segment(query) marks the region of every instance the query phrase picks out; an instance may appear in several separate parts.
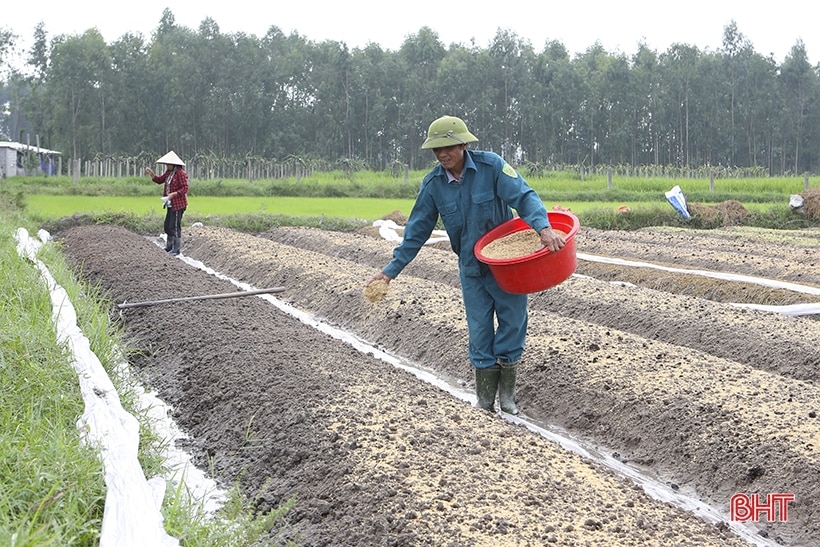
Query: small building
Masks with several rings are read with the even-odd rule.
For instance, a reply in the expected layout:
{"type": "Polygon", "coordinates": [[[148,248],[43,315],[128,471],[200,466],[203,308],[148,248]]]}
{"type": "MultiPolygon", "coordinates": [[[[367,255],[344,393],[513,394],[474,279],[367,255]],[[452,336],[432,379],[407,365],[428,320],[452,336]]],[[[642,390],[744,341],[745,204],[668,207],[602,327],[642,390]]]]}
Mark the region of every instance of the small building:
{"type": "Polygon", "coordinates": [[[0,141],[0,178],[42,174],[49,176],[59,174],[58,160],[61,153],[57,151],[51,150],[16,142],[0,141]]]}

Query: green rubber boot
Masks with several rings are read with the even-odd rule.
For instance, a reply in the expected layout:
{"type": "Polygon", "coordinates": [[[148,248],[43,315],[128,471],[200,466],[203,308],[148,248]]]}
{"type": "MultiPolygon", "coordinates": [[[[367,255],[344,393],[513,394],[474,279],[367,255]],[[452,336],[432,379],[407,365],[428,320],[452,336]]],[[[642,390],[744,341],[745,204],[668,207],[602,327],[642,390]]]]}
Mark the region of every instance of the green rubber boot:
{"type": "Polygon", "coordinates": [[[493,412],[497,392],[501,373],[501,367],[497,364],[481,369],[475,367],[476,392],[478,400],[476,406],[481,409],[493,412]]]}
{"type": "Polygon", "coordinates": [[[500,377],[498,389],[499,400],[499,404],[503,412],[513,415],[519,414],[519,410],[515,402],[515,387],[517,376],[518,363],[509,363],[501,361],[500,364],[500,377]]]}

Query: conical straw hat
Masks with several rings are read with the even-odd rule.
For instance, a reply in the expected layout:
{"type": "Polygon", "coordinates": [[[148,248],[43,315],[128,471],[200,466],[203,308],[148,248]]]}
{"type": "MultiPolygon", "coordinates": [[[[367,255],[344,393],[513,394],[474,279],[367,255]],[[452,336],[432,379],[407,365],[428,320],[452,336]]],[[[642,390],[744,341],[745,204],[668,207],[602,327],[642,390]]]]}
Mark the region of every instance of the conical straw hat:
{"type": "Polygon", "coordinates": [[[156,163],[170,165],[174,165],[185,166],[185,164],[174,151],[169,151],[169,152],[157,160],[156,163]]]}

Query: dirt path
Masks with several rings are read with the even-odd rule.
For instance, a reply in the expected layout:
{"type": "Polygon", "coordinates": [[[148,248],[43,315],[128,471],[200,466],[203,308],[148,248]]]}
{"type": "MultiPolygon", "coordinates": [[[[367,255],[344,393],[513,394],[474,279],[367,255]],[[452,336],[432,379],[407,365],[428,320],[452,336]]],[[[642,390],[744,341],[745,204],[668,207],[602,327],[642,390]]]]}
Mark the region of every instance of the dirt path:
{"type": "MultiPolygon", "coordinates": [[[[226,485],[238,481],[263,511],[297,495],[287,535],[306,545],[743,545],[724,525],[715,525],[650,497],[634,484],[524,428],[472,408],[470,404],[296,320],[259,297],[248,297],[130,309],[120,315],[140,355],[132,356],[133,365],[175,410],[174,419],[194,438],[189,450],[226,485]]],[[[795,493],[787,522],[759,523],[761,537],[791,546],[820,543],[817,513],[820,459],[819,321],[743,309],[727,304],[753,292],[771,303],[793,303],[794,294],[737,283],[708,281],[674,274],[656,275],[581,262],[576,276],[554,289],[532,296],[529,340],[520,372],[519,405],[528,419],[561,426],[631,466],[658,474],[664,481],[728,511],[729,498],[736,493],[795,493]]],[[[184,254],[256,288],[284,286],[283,300],[470,390],[472,375],[466,356],[466,331],[454,254],[437,248],[424,249],[377,305],[362,297],[363,282],[388,261],[394,245],[363,234],[342,234],[297,228],[279,229],[257,236],[208,227],[185,229],[184,254]]],[[[578,253],[654,261],[659,264],[769,277],[820,287],[819,235],[810,233],[645,231],[617,233],[584,230],[578,237],[578,253]]],[[[113,301],[139,301],[233,291],[235,287],[169,256],[147,239],[114,226],[75,227],[56,235],[79,272],[109,293],[113,301]]]]}

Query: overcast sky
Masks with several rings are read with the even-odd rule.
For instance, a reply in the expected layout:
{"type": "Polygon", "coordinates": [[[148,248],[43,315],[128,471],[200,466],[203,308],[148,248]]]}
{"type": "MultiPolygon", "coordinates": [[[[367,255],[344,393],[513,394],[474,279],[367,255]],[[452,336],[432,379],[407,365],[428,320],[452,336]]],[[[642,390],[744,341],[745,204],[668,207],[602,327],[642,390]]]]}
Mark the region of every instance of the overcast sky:
{"type": "Polygon", "coordinates": [[[272,25],[288,34],[295,32],[313,41],[334,40],[344,42],[352,49],[376,42],[385,49],[396,51],[408,35],[417,33],[423,25],[432,28],[447,47],[452,42],[486,47],[499,29],[508,30],[529,41],[538,52],[548,40],[561,41],[573,55],[584,51],[598,40],[607,52],[633,54],[641,41],[660,53],[676,42],[714,51],[721,48],[724,28],[734,19],[739,30],[760,54],[772,56],[780,64],[798,40],[804,41],[810,64],[820,63],[820,33],[809,1],[752,2],[745,0],[684,0],[677,2],[659,2],[655,0],[623,0],[619,2],[594,0],[569,0],[561,3],[542,0],[508,0],[498,3],[418,0],[400,3],[368,0],[319,1],[299,0],[245,1],[141,0],[124,2],[40,0],[33,5],[14,1],[6,7],[0,28],[10,29],[21,38],[23,47],[29,48],[35,26],[42,20],[49,37],[61,34],[80,34],[94,26],[109,44],[128,32],[141,33],[149,40],[166,7],[170,8],[178,24],[196,30],[206,17],[213,18],[223,34],[241,32],[262,37],[272,25]]]}

